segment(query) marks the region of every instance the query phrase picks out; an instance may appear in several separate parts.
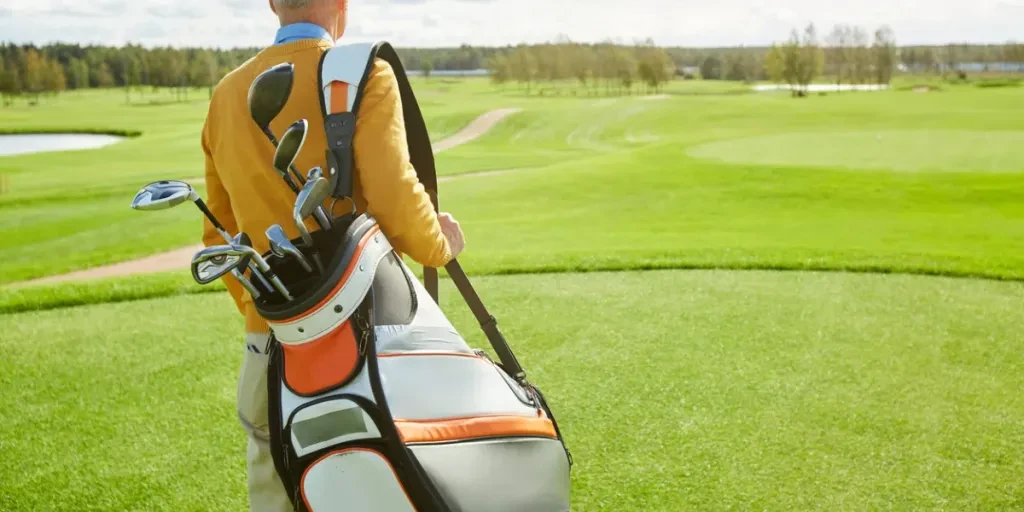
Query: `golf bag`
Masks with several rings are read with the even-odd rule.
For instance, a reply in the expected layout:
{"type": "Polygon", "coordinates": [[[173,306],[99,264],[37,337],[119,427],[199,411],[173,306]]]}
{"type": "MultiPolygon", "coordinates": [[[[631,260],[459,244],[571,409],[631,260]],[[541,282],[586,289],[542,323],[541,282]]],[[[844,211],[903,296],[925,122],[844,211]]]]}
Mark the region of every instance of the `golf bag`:
{"type": "MultiPolygon", "coordinates": [[[[276,469],[297,511],[389,512],[414,511],[562,512],[570,509],[570,472],[572,460],[552,412],[539,388],[531,384],[457,261],[446,268],[492,344],[499,361],[469,346],[439,308],[437,270],[426,268],[422,285],[394,249],[372,215],[351,213],[335,220],[331,229],[311,233],[325,269],[319,276],[308,273],[291,260],[275,259],[274,273],[289,283],[293,300],[269,292],[254,301],[272,329],[268,380],[271,445],[276,469]]],[[[320,91],[328,144],[324,177],[330,178],[334,199],[352,199],[352,144],[362,89],[376,58],[388,61],[398,78],[412,162],[437,209],[436,171],[425,123],[397,54],[388,43],[340,45],[325,53],[321,63],[320,91]]]]}

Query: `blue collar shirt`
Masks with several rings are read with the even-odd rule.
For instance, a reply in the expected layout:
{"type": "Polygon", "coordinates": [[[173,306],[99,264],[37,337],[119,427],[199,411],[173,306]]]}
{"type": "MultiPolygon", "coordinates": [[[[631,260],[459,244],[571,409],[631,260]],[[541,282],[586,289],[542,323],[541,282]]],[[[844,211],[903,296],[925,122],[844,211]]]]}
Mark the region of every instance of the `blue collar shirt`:
{"type": "Polygon", "coordinates": [[[333,43],[335,42],[328,31],[322,27],[318,25],[310,23],[301,22],[283,26],[277,31],[274,44],[278,45],[305,39],[316,39],[321,38],[333,43]]]}

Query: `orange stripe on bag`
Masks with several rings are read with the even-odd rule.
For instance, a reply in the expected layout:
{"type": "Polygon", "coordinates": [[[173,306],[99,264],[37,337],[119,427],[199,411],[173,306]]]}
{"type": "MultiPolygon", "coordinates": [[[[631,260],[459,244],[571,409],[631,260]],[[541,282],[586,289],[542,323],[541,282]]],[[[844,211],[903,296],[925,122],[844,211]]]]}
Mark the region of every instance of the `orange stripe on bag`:
{"type": "Polygon", "coordinates": [[[348,84],[338,81],[331,82],[331,113],[334,114],[348,111],[348,84]]]}
{"type": "Polygon", "coordinates": [[[403,441],[407,443],[422,443],[443,442],[492,437],[519,436],[539,436],[558,439],[552,421],[546,417],[504,416],[482,416],[484,417],[463,418],[435,421],[420,421],[396,420],[395,424],[403,441]]]}
{"type": "Polygon", "coordinates": [[[341,326],[325,336],[309,343],[298,345],[281,344],[284,354],[284,378],[289,387],[300,395],[308,396],[335,387],[348,380],[356,370],[360,361],[357,342],[353,328],[349,321],[345,321],[341,326]]]}

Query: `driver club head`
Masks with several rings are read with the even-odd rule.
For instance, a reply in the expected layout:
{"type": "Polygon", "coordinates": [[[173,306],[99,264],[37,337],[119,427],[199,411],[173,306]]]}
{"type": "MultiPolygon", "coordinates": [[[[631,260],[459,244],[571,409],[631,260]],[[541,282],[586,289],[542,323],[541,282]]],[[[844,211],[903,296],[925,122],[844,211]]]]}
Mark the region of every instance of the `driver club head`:
{"type": "Polygon", "coordinates": [[[161,181],[151,183],[139,191],[134,198],[131,205],[133,209],[141,211],[152,211],[169,209],[188,201],[195,202],[199,197],[197,192],[188,184],[182,181],[161,181]]]}
{"type": "Polygon", "coordinates": [[[290,126],[283,135],[280,140],[274,156],[274,168],[282,177],[287,176],[289,171],[298,155],[305,143],[308,131],[308,121],[305,119],[301,119],[290,126]]]}
{"type": "Polygon", "coordinates": [[[230,246],[222,245],[205,248],[196,253],[192,260],[191,267],[192,275],[196,282],[202,285],[206,285],[213,282],[236,269],[243,269],[248,265],[249,256],[245,254],[240,254],[230,246]]]}
{"type": "Polygon", "coordinates": [[[294,81],[294,65],[290,63],[282,63],[271,67],[259,75],[251,84],[248,95],[248,104],[251,117],[261,129],[267,130],[272,120],[278,116],[290,97],[294,81]]]}

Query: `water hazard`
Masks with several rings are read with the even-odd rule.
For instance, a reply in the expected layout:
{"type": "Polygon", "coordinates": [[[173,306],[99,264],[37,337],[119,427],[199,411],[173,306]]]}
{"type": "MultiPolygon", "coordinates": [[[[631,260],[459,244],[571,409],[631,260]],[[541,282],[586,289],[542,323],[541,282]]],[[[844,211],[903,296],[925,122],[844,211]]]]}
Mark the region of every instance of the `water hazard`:
{"type": "Polygon", "coordinates": [[[13,135],[0,135],[0,157],[34,153],[101,148],[122,141],[124,137],[96,134],[17,134],[13,135]]]}

